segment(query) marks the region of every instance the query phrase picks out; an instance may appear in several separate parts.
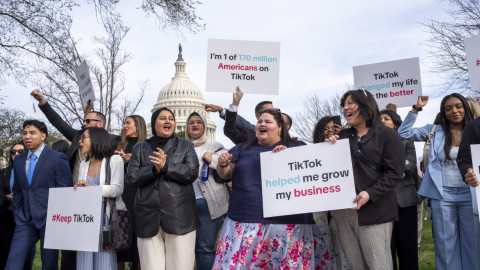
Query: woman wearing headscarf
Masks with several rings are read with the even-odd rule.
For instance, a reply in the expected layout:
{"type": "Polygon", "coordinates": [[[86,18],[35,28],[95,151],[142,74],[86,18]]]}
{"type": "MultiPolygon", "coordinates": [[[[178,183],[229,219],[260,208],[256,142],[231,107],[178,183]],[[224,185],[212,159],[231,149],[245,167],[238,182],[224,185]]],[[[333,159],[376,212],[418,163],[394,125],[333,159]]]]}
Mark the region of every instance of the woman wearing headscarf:
{"type": "Polygon", "coordinates": [[[196,232],[195,254],[197,270],[208,270],[212,269],[215,257],[215,245],[218,233],[223,223],[223,220],[228,208],[228,191],[224,182],[216,176],[216,169],[219,156],[227,151],[221,143],[210,140],[207,136],[207,122],[204,115],[196,112],[194,112],[187,117],[187,130],[184,136],[193,142],[194,146],[200,165],[198,177],[193,184],[196,200],[197,209],[201,225],[196,232]]]}
{"type": "Polygon", "coordinates": [[[468,101],[460,94],[454,93],[443,97],[440,106],[440,112],[437,116],[434,125],[430,124],[420,127],[414,128],[418,114],[429,101],[420,95],[417,102],[405,118],[398,131],[402,138],[413,141],[427,141],[430,136],[431,149],[426,170],[418,194],[431,199],[432,219],[435,253],[436,268],[440,270],[445,269],[477,269],[477,263],[478,251],[475,243],[474,220],[472,201],[469,185],[464,182],[456,161],[464,127],[473,117],[468,101]]]}
{"type": "Polygon", "coordinates": [[[151,116],[152,137],[134,146],[127,172],[127,183],[134,187],[138,188],[135,198],[135,207],[136,230],[141,269],[170,269],[189,270],[193,269],[195,256],[194,250],[195,240],[195,231],[200,225],[196,209],[195,195],[192,183],[197,179],[199,163],[192,142],[175,136],[175,118],[171,110],[163,107],[156,110],[151,116]]]}
{"type": "Polygon", "coordinates": [[[396,131],[384,126],[380,123],[378,107],[374,98],[370,92],[360,89],[348,91],[344,94],[341,101],[345,117],[350,128],[343,129],[339,134],[331,136],[327,140],[335,143],[337,138],[349,140],[354,176],[355,187],[357,194],[354,202],[358,205],[351,209],[346,209],[330,211],[336,222],[343,250],[346,256],[350,269],[393,269],[393,264],[390,249],[393,223],[398,217],[398,207],[394,189],[403,177],[405,158],[405,151],[399,135],[396,131]]]}

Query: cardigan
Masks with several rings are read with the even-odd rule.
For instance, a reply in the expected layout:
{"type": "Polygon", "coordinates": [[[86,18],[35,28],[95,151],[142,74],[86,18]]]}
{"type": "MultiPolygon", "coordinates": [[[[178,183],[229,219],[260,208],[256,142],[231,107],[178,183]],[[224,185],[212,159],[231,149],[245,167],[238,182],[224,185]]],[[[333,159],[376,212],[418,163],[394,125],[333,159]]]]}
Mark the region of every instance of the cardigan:
{"type": "MultiPolygon", "coordinates": [[[[110,160],[111,174],[110,185],[105,185],[106,175],[106,158],[103,159],[100,170],[100,186],[102,186],[102,198],[115,198],[115,203],[118,210],[126,211],[127,210],[121,196],[123,192],[124,184],[124,165],[123,161],[121,157],[117,155],[113,155],[110,160]]],[[[91,161],[81,161],[79,168],[79,180],[86,180],[89,165],[91,161]]],[[[110,210],[108,203],[106,209],[107,216],[109,216],[110,210]]]]}

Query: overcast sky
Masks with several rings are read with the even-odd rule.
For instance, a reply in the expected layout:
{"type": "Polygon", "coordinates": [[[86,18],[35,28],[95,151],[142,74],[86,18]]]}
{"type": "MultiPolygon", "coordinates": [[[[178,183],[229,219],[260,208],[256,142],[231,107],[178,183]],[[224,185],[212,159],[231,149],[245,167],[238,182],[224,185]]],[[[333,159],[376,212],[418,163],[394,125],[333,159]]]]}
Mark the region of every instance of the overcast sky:
{"type": "MultiPolygon", "coordinates": [[[[156,102],[160,89],[174,77],[174,65],[178,52],[178,42],[182,44],[187,76],[204,91],[205,102],[226,106],[231,103],[232,94],[205,92],[207,48],[208,38],[281,42],[280,79],[280,95],[271,96],[248,94],[248,89],[244,89],[246,93],[240,106],[239,113],[252,122],[255,121],[253,111],[255,104],[262,100],[272,100],[275,106],[292,116],[303,110],[303,103],[307,96],[318,93],[327,98],[337,91],[343,91],[347,84],[353,84],[352,66],[415,57],[420,57],[423,93],[431,97],[430,103],[419,118],[417,125],[431,122],[438,111],[443,88],[441,79],[428,68],[429,33],[423,23],[430,18],[438,19],[445,17],[446,1],[422,0],[387,1],[383,0],[363,1],[291,1],[273,0],[265,1],[251,0],[245,1],[207,0],[199,6],[197,14],[205,20],[206,29],[196,34],[184,31],[182,35],[177,32],[160,30],[153,16],[147,18],[143,12],[136,8],[140,1],[124,0],[117,5],[124,21],[131,28],[125,40],[124,49],[135,57],[123,69],[126,75],[128,96],[136,96],[137,81],[150,80],[150,86],[138,113],[149,121],[152,107],[156,102]]],[[[73,31],[75,37],[81,40],[80,49],[88,55],[94,46],[91,37],[103,35],[102,29],[96,18],[93,6],[85,4],[75,9],[73,31]]],[[[43,119],[41,111],[34,114],[32,106],[33,100],[27,95],[36,85],[29,85],[26,89],[11,83],[4,87],[5,105],[22,109],[31,117],[43,119]]],[[[233,145],[223,135],[223,121],[216,115],[210,115],[217,125],[217,139],[229,147],[233,145]]],[[[400,116],[404,117],[408,109],[399,109],[400,116]]]]}

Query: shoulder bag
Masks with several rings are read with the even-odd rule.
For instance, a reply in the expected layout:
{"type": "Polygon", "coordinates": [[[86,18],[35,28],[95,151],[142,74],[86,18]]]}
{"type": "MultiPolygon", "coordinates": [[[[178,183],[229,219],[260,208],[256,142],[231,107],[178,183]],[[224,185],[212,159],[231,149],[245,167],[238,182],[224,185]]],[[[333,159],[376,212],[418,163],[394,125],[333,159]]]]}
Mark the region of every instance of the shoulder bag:
{"type": "MultiPolygon", "coordinates": [[[[132,240],[132,229],[130,224],[130,220],[128,211],[118,210],[115,203],[115,198],[104,198],[104,211],[106,216],[106,204],[108,203],[110,210],[110,215],[109,224],[106,224],[108,229],[107,231],[103,231],[102,237],[103,245],[103,249],[112,249],[116,251],[121,251],[127,249],[131,246],[132,240]]],[[[105,184],[110,186],[111,174],[110,157],[106,159],[106,179],[105,184]]]]}
{"type": "Polygon", "coordinates": [[[427,141],[426,142],[424,146],[423,153],[423,159],[421,168],[422,174],[424,174],[426,170],[428,163],[431,150],[431,142],[430,142],[435,133],[436,125],[433,125],[431,132],[428,135],[427,141]]]}

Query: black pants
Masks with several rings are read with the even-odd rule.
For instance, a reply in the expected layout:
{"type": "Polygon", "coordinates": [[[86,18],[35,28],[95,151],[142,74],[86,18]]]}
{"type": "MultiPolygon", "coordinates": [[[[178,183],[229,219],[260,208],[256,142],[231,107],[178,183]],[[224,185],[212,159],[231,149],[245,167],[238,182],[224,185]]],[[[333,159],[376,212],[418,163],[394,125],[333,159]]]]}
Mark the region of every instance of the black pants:
{"type": "Polygon", "coordinates": [[[392,235],[391,248],[393,263],[393,268],[397,270],[397,261],[396,257],[398,256],[399,266],[401,270],[414,270],[418,269],[417,227],[417,205],[403,208],[399,207],[399,221],[395,221],[394,223],[392,235]]]}

